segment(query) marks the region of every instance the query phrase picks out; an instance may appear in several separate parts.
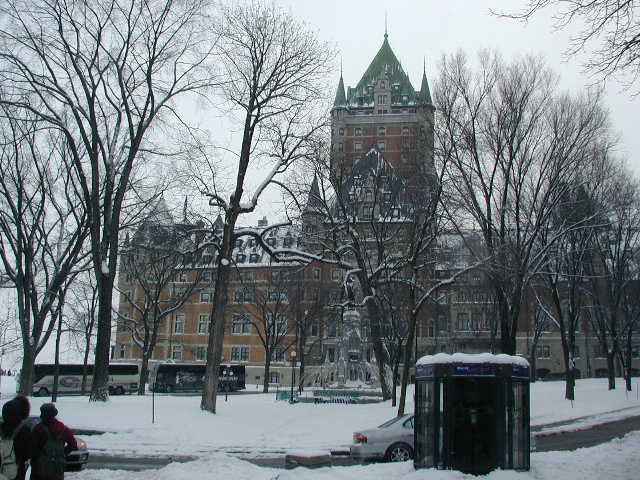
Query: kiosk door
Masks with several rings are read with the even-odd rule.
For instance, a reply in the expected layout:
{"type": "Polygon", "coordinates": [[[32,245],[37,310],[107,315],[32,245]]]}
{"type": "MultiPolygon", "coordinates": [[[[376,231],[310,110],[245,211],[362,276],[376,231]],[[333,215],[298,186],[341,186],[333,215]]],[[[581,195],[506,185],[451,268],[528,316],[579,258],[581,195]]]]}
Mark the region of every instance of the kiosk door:
{"type": "Polygon", "coordinates": [[[497,422],[497,414],[500,410],[496,393],[496,378],[449,378],[449,400],[444,402],[448,410],[446,415],[450,433],[447,441],[451,467],[466,473],[479,474],[486,474],[496,468],[497,422]]]}

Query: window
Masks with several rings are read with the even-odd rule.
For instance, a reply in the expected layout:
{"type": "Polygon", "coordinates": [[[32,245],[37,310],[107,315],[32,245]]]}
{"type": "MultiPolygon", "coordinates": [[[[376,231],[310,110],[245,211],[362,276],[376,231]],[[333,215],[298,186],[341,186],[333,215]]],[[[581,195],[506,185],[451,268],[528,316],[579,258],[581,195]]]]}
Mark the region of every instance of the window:
{"type": "Polygon", "coordinates": [[[198,327],[198,334],[205,334],[210,332],[210,318],[208,314],[201,314],[200,316],[199,314],[198,327]]]}
{"type": "Polygon", "coordinates": [[[631,357],[635,359],[640,358],[640,346],[638,345],[632,345],[631,350],[631,357]]]}
{"type": "Polygon", "coordinates": [[[447,317],[443,315],[438,315],[438,331],[441,332],[445,332],[449,330],[449,326],[447,321],[447,317]]]}
{"type": "Polygon", "coordinates": [[[252,263],[257,263],[259,260],[259,255],[255,253],[251,253],[253,254],[250,254],[249,261],[252,263]]]}
{"type": "Polygon", "coordinates": [[[207,350],[205,346],[197,346],[196,349],[196,360],[199,361],[205,361],[206,359],[206,354],[207,350]]]}
{"type": "Polygon", "coordinates": [[[280,382],[280,373],[276,371],[271,371],[270,374],[269,379],[269,383],[274,384],[279,384],[280,382]]]}
{"type": "Polygon", "coordinates": [[[387,95],[378,95],[378,104],[386,104],[387,102],[387,95]]]}
{"type": "Polygon", "coordinates": [[[342,271],[339,269],[332,269],[331,274],[331,279],[334,281],[341,281],[342,279],[342,271]]]}
{"type": "Polygon", "coordinates": [[[251,331],[251,318],[249,314],[234,314],[232,321],[232,334],[249,334],[251,331]]]}
{"type": "Polygon", "coordinates": [[[384,141],[380,141],[377,143],[378,149],[382,152],[384,152],[386,148],[386,145],[384,141]]]}
{"type": "Polygon", "coordinates": [[[286,271],[282,271],[274,270],[275,271],[271,271],[271,280],[274,282],[281,281],[285,281],[288,279],[288,275],[286,271]]]}
{"type": "Polygon", "coordinates": [[[314,337],[318,337],[320,334],[320,328],[319,321],[313,321],[311,325],[311,328],[310,335],[314,337]]]}
{"type": "Polygon", "coordinates": [[[383,80],[381,80],[380,83],[380,88],[386,88],[386,82],[383,80]]]}
{"type": "Polygon", "coordinates": [[[362,136],[362,128],[358,127],[356,127],[354,131],[355,136],[362,136]]]}
{"type": "Polygon", "coordinates": [[[185,314],[178,314],[175,316],[174,329],[174,333],[184,333],[185,318],[185,314]]]}
{"type": "Polygon", "coordinates": [[[385,136],[386,134],[386,128],[384,126],[380,126],[379,128],[378,126],[378,135],[381,136],[385,136]]]}
{"type": "Polygon", "coordinates": [[[125,344],[121,344],[120,347],[120,358],[125,358],[126,354],[126,346],[125,344]]]}
{"type": "Polygon", "coordinates": [[[335,360],[335,350],[332,348],[328,348],[327,350],[327,354],[329,362],[333,363],[335,360]]]}
{"type": "Polygon", "coordinates": [[[252,289],[246,288],[236,290],[235,295],[235,303],[254,303],[254,293],[252,289]]]}
{"type": "Polygon", "coordinates": [[[471,325],[469,313],[465,312],[458,312],[456,322],[456,329],[459,331],[472,331],[472,325],[471,325]]]}
{"type": "Polygon", "coordinates": [[[236,239],[235,242],[234,246],[239,248],[242,247],[243,243],[243,240],[241,239],[236,239]]]}
{"type": "Polygon", "coordinates": [[[321,278],[321,269],[319,268],[314,268],[313,273],[313,279],[316,280],[320,280],[321,278]]]}
{"type": "Polygon", "coordinates": [[[339,142],[338,145],[338,152],[343,152],[344,150],[344,144],[341,142],[339,142]]]}
{"type": "Polygon", "coordinates": [[[171,359],[174,360],[178,361],[182,360],[182,346],[180,345],[174,345],[173,347],[172,345],[171,355],[171,359]]]}
{"type": "Polygon", "coordinates": [[[548,345],[538,345],[536,349],[536,357],[539,358],[543,359],[547,359],[551,358],[550,346],[548,345]]]}
{"type": "Polygon", "coordinates": [[[366,218],[370,218],[372,213],[372,208],[369,206],[364,206],[362,210],[363,212],[363,217],[366,218]]]}
{"type": "Polygon", "coordinates": [[[187,281],[187,277],[186,272],[176,272],[174,279],[175,282],[185,282],[187,281]]]}
{"type": "Polygon", "coordinates": [[[267,328],[270,335],[281,336],[286,334],[288,329],[287,320],[287,316],[280,314],[276,316],[272,314],[268,314],[267,321],[267,328]]]}
{"type": "Polygon", "coordinates": [[[345,132],[344,128],[339,128],[339,134],[340,136],[344,136],[345,132]]]}
{"type": "Polygon", "coordinates": [[[240,281],[245,282],[249,282],[253,280],[253,277],[252,272],[248,271],[242,271],[238,272],[238,277],[240,281]]]}
{"type": "Polygon", "coordinates": [[[357,152],[361,152],[362,150],[362,143],[360,142],[355,142],[354,145],[354,151],[357,152]]]}
{"type": "Polygon", "coordinates": [[[200,303],[211,303],[213,299],[213,292],[209,290],[205,290],[200,292],[200,303]]]}
{"type": "Polygon", "coordinates": [[[285,291],[280,291],[276,289],[270,289],[267,294],[267,298],[268,302],[281,302],[285,303],[288,301],[287,294],[285,291]]]}
{"type": "Polygon", "coordinates": [[[232,347],[231,350],[231,361],[245,361],[245,362],[249,360],[249,347],[243,346],[245,347],[232,347]]]}
{"type": "Polygon", "coordinates": [[[402,103],[408,103],[408,97],[407,95],[403,95],[402,98],[402,103]]]}
{"type": "Polygon", "coordinates": [[[285,357],[284,350],[280,348],[276,348],[273,352],[272,357],[272,361],[277,362],[283,362],[285,361],[285,357]]]}
{"type": "Polygon", "coordinates": [[[203,271],[202,276],[202,282],[207,282],[205,283],[211,282],[212,278],[212,272],[210,271],[203,271]]]}

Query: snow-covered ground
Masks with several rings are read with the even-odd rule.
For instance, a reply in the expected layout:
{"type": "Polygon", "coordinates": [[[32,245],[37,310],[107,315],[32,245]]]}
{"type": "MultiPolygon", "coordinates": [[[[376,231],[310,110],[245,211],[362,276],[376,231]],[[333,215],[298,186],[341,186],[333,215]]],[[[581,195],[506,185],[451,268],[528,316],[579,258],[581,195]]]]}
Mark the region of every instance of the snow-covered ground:
{"type": "MultiPolygon", "coordinates": [[[[87,470],[66,475],[68,479],[86,480],[209,479],[257,480],[262,479],[366,479],[370,480],[403,478],[412,479],[425,478],[450,480],[474,477],[455,472],[431,470],[414,471],[412,463],[306,469],[282,470],[259,467],[240,459],[240,455],[273,456],[295,451],[313,453],[348,448],[354,430],[376,426],[396,414],[390,402],[362,405],[287,403],[275,400],[275,394],[236,395],[218,399],[218,412],[215,416],[199,410],[199,396],[181,397],[158,395],[113,397],[105,404],[89,403],[86,397],[61,397],[57,403],[60,419],[71,427],[104,430],[106,434],[86,437],[91,452],[136,455],[190,455],[198,457],[197,461],[171,464],[160,470],[137,472],[87,470]]],[[[615,391],[607,391],[606,379],[578,380],[576,400],[573,404],[563,399],[564,382],[539,382],[532,385],[531,419],[534,426],[577,419],[573,424],[552,427],[547,430],[575,429],[610,419],[640,414],[640,402],[636,392],[625,393],[622,382],[615,391]]],[[[636,479],[640,470],[640,433],[632,433],[623,438],[597,447],[571,452],[532,453],[530,472],[496,471],[486,477],[492,480],[511,478],[528,479],[636,479]]],[[[2,403],[14,393],[13,377],[2,377],[2,403]]],[[[32,398],[32,411],[35,415],[46,398],[32,398]]],[[[411,401],[407,410],[414,409],[411,401]]]]}

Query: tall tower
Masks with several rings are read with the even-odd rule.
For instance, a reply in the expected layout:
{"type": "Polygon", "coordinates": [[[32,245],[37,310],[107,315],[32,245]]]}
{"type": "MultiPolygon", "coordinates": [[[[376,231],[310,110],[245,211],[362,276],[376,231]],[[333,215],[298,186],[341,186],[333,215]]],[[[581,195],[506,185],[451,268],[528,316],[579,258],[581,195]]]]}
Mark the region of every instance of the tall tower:
{"type": "Polygon", "coordinates": [[[332,145],[331,162],[332,171],[338,175],[346,175],[361,158],[373,148],[379,150],[385,160],[391,164],[398,175],[404,178],[412,188],[418,187],[419,179],[433,172],[433,142],[434,110],[425,69],[423,75],[420,90],[416,91],[389,44],[386,32],[382,45],[362,77],[354,88],[344,86],[344,80],[341,74],[331,114],[332,124],[331,141],[332,145]]]}

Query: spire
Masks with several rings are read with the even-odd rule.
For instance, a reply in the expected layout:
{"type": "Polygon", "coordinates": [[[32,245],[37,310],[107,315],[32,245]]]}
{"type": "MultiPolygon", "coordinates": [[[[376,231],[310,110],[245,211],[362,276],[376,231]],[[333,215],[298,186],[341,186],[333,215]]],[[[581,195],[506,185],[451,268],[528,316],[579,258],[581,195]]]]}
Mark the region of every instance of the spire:
{"type": "Polygon", "coordinates": [[[420,91],[418,95],[418,99],[426,104],[432,105],[432,101],[430,91],[426,74],[426,56],[423,62],[423,74],[422,78],[420,91]]]}
{"type": "Polygon", "coordinates": [[[341,72],[338,86],[333,106],[336,107],[346,106],[346,98],[343,78],[342,73],[342,65],[341,67],[341,72]]]}
{"type": "Polygon", "coordinates": [[[314,174],[314,178],[312,182],[307,201],[302,213],[320,213],[322,210],[322,197],[320,193],[318,181],[316,173],[314,174]]]}
{"type": "Polygon", "coordinates": [[[185,194],[183,209],[183,223],[185,224],[189,223],[187,221],[188,201],[187,197],[185,194]]]}
{"type": "Polygon", "coordinates": [[[387,18],[387,12],[385,12],[385,33],[384,35],[385,41],[388,37],[387,18]]]}

